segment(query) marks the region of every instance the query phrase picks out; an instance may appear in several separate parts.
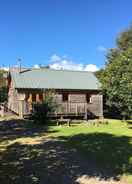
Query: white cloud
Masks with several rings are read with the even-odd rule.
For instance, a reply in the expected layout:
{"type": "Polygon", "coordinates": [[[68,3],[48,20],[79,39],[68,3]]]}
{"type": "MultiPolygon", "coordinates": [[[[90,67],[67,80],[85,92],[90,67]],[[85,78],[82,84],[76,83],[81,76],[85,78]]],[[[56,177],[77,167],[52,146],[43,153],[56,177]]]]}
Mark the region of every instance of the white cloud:
{"type": "Polygon", "coordinates": [[[92,64],[87,64],[89,65],[86,65],[84,69],[85,71],[89,71],[94,72],[99,70],[99,69],[96,65],[92,64]]]}
{"type": "Polygon", "coordinates": [[[85,71],[89,71],[94,72],[100,69],[95,65],[93,64],[89,64],[85,65],[81,63],[76,63],[71,60],[64,57],[61,57],[55,54],[50,58],[51,63],[49,64],[50,68],[55,69],[59,69],[57,70],[63,69],[70,70],[85,71]]]}
{"type": "Polygon", "coordinates": [[[0,69],[4,70],[5,71],[9,71],[9,67],[1,67],[0,69]]]}
{"type": "Polygon", "coordinates": [[[52,62],[60,61],[61,59],[61,57],[55,54],[53,54],[50,59],[51,63],[52,62]]]}
{"type": "Polygon", "coordinates": [[[40,65],[36,64],[32,67],[35,68],[37,69],[40,68],[40,65]]]}
{"type": "Polygon", "coordinates": [[[70,61],[66,60],[61,60],[61,61],[53,63],[54,64],[50,64],[50,68],[56,69],[60,69],[73,70],[83,70],[83,68],[82,64],[76,64],[70,61]]]}
{"type": "Polygon", "coordinates": [[[100,52],[106,52],[107,51],[106,47],[105,47],[102,45],[101,45],[97,47],[97,50],[100,52]]]}
{"type": "MultiPolygon", "coordinates": [[[[85,65],[82,63],[77,63],[70,59],[66,56],[62,56],[62,57],[55,54],[51,56],[49,62],[50,63],[49,66],[50,68],[60,70],[60,69],[67,70],[85,71],[89,71],[94,72],[99,70],[99,68],[94,64],[89,64],[85,65]]],[[[36,64],[32,67],[37,69],[40,68],[41,66],[44,67],[44,65],[36,64]]],[[[9,67],[2,67],[0,68],[6,71],[10,70],[9,69],[9,67]]],[[[13,66],[17,68],[18,68],[18,65],[13,66]]]]}

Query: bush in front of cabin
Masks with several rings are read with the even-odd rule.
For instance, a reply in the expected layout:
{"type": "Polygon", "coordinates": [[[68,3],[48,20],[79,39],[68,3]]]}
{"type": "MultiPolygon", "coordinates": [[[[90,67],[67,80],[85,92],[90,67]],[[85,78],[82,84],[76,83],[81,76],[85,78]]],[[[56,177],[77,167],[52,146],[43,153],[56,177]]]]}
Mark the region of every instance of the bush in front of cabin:
{"type": "Polygon", "coordinates": [[[33,106],[32,119],[35,120],[33,121],[41,124],[45,124],[47,123],[49,119],[49,115],[55,113],[55,110],[56,112],[58,106],[56,102],[54,97],[55,93],[52,91],[46,91],[44,97],[44,98],[42,102],[34,103],[33,106]]]}
{"type": "Polygon", "coordinates": [[[0,103],[3,102],[1,103],[6,102],[7,102],[8,96],[8,90],[6,86],[2,86],[1,88],[0,86],[0,103]]]}

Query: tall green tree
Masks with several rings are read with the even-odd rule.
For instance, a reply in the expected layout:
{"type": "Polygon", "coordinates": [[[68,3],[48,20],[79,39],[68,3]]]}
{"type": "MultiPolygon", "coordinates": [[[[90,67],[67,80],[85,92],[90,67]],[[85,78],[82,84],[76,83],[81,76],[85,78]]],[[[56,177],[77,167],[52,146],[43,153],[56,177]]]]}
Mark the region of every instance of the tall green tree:
{"type": "Polygon", "coordinates": [[[7,72],[6,72],[2,70],[0,70],[0,102],[4,102],[8,100],[7,99],[8,94],[6,93],[8,93],[7,84],[7,79],[6,75],[7,77],[7,72]]]}
{"type": "Polygon", "coordinates": [[[129,29],[120,34],[120,35],[117,40],[117,44],[116,48],[110,49],[107,55],[107,59],[105,69],[101,71],[101,72],[97,74],[102,84],[103,92],[105,93],[106,99],[106,104],[110,109],[119,113],[119,115],[125,118],[132,117],[132,25],[129,29]]]}

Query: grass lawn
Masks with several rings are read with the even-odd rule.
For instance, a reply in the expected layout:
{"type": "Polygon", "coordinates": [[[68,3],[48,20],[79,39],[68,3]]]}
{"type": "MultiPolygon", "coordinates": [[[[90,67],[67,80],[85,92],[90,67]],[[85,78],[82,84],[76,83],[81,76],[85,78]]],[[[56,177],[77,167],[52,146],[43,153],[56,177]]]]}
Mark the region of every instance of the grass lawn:
{"type": "Polygon", "coordinates": [[[126,184],[132,184],[132,120],[126,123],[119,120],[109,120],[109,125],[103,124],[98,126],[84,123],[77,124],[72,122],[71,127],[63,126],[57,126],[49,124],[49,126],[37,125],[27,121],[12,119],[7,120],[0,120],[0,181],[4,184],[12,183],[15,184],[26,184],[30,183],[33,184],[46,183],[50,184],[54,183],[58,184],[69,183],[73,184],[76,179],[83,174],[88,174],[91,178],[98,177],[107,176],[107,179],[118,178],[126,184]],[[96,164],[100,168],[96,170],[96,164]],[[102,173],[105,171],[106,169],[106,173],[102,173]],[[111,171],[108,174],[107,171],[111,171]],[[91,163],[95,163],[95,165],[91,163]]]}
{"type": "Polygon", "coordinates": [[[56,137],[60,139],[64,139],[67,146],[73,147],[80,151],[83,155],[87,157],[91,157],[93,159],[102,167],[107,168],[112,170],[114,174],[123,178],[129,182],[131,184],[132,182],[132,122],[130,121],[126,123],[123,122],[119,120],[109,120],[109,124],[107,125],[103,125],[97,126],[81,124],[77,125],[74,125],[70,127],[63,126],[61,127],[51,126],[49,129],[55,133],[52,133],[52,137],[56,137]]]}

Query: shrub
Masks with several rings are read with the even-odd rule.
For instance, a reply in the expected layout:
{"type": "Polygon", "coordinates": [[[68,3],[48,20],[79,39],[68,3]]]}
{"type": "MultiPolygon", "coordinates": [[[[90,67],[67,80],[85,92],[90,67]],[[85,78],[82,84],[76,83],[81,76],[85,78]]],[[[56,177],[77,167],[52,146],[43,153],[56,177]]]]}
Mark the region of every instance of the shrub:
{"type": "Polygon", "coordinates": [[[7,93],[8,90],[6,86],[4,86],[0,88],[0,102],[6,102],[8,97],[8,91],[7,93]]]}
{"type": "Polygon", "coordinates": [[[54,92],[50,91],[46,91],[45,93],[45,97],[43,101],[40,103],[34,103],[33,106],[32,118],[35,122],[39,123],[46,124],[49,118],[49,114],[53,113],[55,112],[57,108],[57,104],[55,100],[54,95],[55,95],[54,92]]]}

